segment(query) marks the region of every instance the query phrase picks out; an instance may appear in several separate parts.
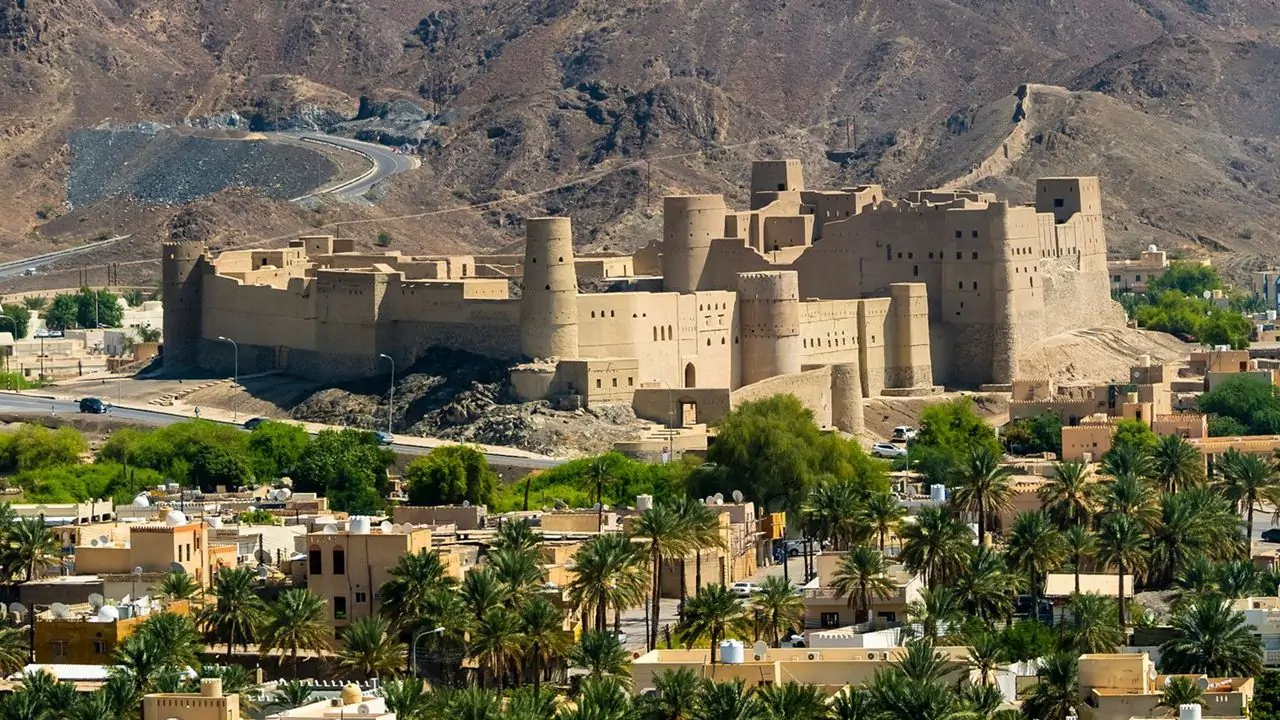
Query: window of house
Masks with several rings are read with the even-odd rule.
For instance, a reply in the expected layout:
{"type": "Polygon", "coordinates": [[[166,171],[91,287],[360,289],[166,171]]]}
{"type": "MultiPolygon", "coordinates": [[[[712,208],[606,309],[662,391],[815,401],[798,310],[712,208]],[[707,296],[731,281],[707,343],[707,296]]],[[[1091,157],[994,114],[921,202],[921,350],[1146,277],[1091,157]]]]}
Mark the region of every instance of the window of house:
{"type": "Polygon", "coordinates": [[[333,571],[335,575],[340,575],[345,574],[345,550],[341,548],[335,548],[333,552],[333,571]]]}
{"type": "Polygon", "coordinates": [[[345,597],[338,596],[333,599],[334,618],[338,620],[346,619],[347,615],[347,602],[345,597]]]}
{"type": "Polygon", "coordinates": [[[962,254],[959,250],[956,253],[956,260],[961,260],[962,258],[962,254]]]}
{"type": "Polygon", "coordinates": [[[972,238],[978,238],[979,236],[979,231],[975,230],[971,233],[972,238]]]}
{"type": "Polygon", "coordinates": [[[975,290],[978,288],[978,285],[976,281],[973,281],[972,284],[972,289],[975,290]]]}
{"type": "Polygon", "coordinates": [[[188,542],[185,547],[186,547],[186,559],[189,563],[192,558],[192,545],[188,542]]]}
{"type": "Polygon", "coordinates": [[[959,290],[963,290],[963,281],[959,281],[958,284],[958,288],[959,290]]]}
{"type": "Polygon", "coordinates": [[[1141,282],[1141,276],[1139,275],[1135,275],[1135,282],[1141,282]]]}
{"type": "Polygon", "coordinates": [[[102,639],[94,639],[94,654],[99,655],[105,655],[108,653],[106,641],[102,639]]]}
{"type": "Polygon", "coordinates": [[[913,268],[913,277],[918,277],[919,274],[918,265],[914,265],[913,268]]]}
{"type": "Polygon", "coordinates": [[[907,259],[913,259],[913,254],[912,252],[908,252],[907,255],[907,259]]]}
{"type": "Polygon", "coordinates": [[[630,387],[634,386],[634,378],[630,376],[627,379],[628,387],[630,387]]]}
{"type": "Polygon", "coordinates": [[[363,604],[367,602],[367,594],[361,591],[357,591],[355,594],[355,602],[363,604]]]}
{"type": "Polygon", "coordinates": [[[673,328],[670,324],[667,327],[667,337],[670,339],[674,339],[673,328]]]}
{"type": "Polygon", "coordinates": [[[309,573],[312,575],[318,575],[322,574],[322,556],[321,552],[318,548],[314,548],[309,551],[309,573]]]}
{"type": "Polygon", "coordinates": [[[609,313],[611,318],[616,316],[614,310],[610,310],[609,313]]]}
{"type": "Polygon", "coordinates": [[[596,388],[601,390],[602,386],[602,380],[598,378],[596,380],[596,388]]]}
{"type": "Polygon", "coordinates": [[[53,640],[51,642],[52,652],[55,659],[63,658],[67,656],[69,643],[67,640],[53,640]]]}
{"type": "Polygon", "coordinates": [[[820,619],[822,628],[834,628],[839,627],[839,612],[823,612],[820,619]]]}
{"type": "Polygon", "coordinates": [[[1065,198],[1055,198],[1053,203],[1055,208],[1063,208],[1065,205],[1065,198]]]}
{"type": "Polygon", "coordinates": [[[901,252],[900,251],[897,255],[898,260],[899,259],[902,259],[903,256],[901,252]]]}
{"type": "Polygon", "coordinates": [[[973,253],[972,251],[972,258],[973,260],[977,260],[978,258],[978,252],[974,251],[973,253]]]}
{"type": "Polygon", "coordinates": [[[955,238],[959,239],[963,235],[961,230],[956,230],[955,233],[955,238]]]}
{"type": "Polygon", "coordinates": [[[613,379],[612,377],[612,387],[618,387],[618,380],[615,376],[613,379]]]}

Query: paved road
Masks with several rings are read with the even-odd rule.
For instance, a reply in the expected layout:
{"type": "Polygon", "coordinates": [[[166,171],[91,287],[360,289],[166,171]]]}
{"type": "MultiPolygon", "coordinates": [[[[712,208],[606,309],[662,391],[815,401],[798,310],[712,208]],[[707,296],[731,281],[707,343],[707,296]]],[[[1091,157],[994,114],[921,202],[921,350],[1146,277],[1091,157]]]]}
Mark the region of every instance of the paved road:
{"type": "Polygon", "coordinates": [[[412,157],[397,153],[388,147],[346,138],[316,133],[295,132],[281,134],[308,142],[324,143],[338,146],[365,156],[375,164],[371,172],[356,180],[323,186],[302,198],[320,195],[333,195],[349,201],[366,202],[363,195],[378,182],[387,178],[416,168],[417,164],[412,157]]]}
{"type": "MultiPolygon", "coordinates": [[[[28,414],[78,414],[79,408],[76,402],[65,400],[54,400],[11,393],[0,393],[0,412],[28,414]]],[[[145,425],[165,426],[191,419],[184,416],[135,408],[113,407],[109,417],[145,425]]],[[[512,467],[540,469],[559,465],[560,461],[490,453],[485,456],[490,463],[512,467]]],[[[422,455],[431,451],[430,447],[400,443],[394,443],[389,447],[401,455],[422,455]]]]}
{"type": "Polygon", "coordinates": [[[19,276],[29,269],[35,269],[50,262],[63,259],[107,246],[130,237],[132,235],[121,235],[104,240],[96,241],[83,245],[34,256],[6,263],[0,264],[0,279],[15,277],[19,276]]]}

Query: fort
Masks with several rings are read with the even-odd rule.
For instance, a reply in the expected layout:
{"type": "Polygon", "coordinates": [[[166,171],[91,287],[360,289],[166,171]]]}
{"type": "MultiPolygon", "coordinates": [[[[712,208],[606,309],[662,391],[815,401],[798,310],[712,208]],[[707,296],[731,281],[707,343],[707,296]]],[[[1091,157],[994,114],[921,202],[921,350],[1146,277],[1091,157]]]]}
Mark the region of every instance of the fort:
{"type": "Polygon", "coordinates": [[[1031,205],[1010,205],[986,193],[958,190],[916,191],[895,202],[877,185],[818,191],[806,190],[799,160],[753,162],[748,210],[730,209],[720,195],[677,195],[664,198],[662,237],[633,254],[575,256],[569,217],[529,218],[523,255],[423,256],[357,251],[351,239],[304,235],[283,248],[228,251],[215,256],[196,243],[166,243],[163,249],[165,367],[173,372],[200,368],[228,373],[237,354],[241,373],[276,370],[327,381],[372,376],[384,353],[407,368],[431,346],[445,346],[512,361],[512,386],[523,399],[573,397],[578,403],[630,403],[642,417],[684,425],[717,417],[744,400],[792,391],[816,412],[820,423],[850,432],[861,431],[863,397],[933,393],[939,387],[1013,383],[1021,350],[1047,336],[1075,329],[1124,324],[1123,311],[1110,298],[1099,183],[1094,177],[1041,179],[1031,205]],[[600,292],[579,292],[588,282],[600,292]]]}

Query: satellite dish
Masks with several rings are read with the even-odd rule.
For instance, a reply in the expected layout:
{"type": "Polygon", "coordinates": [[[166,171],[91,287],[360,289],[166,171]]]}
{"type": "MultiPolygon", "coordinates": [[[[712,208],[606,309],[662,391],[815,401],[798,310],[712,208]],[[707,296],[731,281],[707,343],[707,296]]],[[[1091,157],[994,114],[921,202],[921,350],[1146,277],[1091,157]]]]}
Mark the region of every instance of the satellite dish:
{"type": "Polygon", "coordinates": [[[744,496],[741,490],[733,490],[731,497],[735,503],[739,503],[743,502],[744,496]]]}
{"type": "Polygon", "coordinates": [[[769,649],[769,645],[762,641],[756,641],[753,646],[753,653],[757,659],[763,659],[767,656],[769,649]]]}
{"type": "Polygon", "coordinates": [[[463,500],[462,503],[462,507],[470,507],[470,501],[468,500],[463,500]]]}
{"type": "Polygon", "coordinates": [[[254,558],[260,563],[270,563],[272,559],[270,553],[264,549],[259,549],[254,551],[254,558]]]}
{"type": "Polygon", "coordinates": [[[18,614],[24,614],[28,612],[27,608],[19,602],[12,602],[8,607],[10,612],[18,614]]]}
{"type": "Polygon", "coordinates": [[[259,564],[256,570],[256,573],[258,578],[263,580],[267,579],[270,573],[268,567],[264,564],[259,564]]]}
{"type": "Polygon", "coordinates": [[[714,496],[714,497],[718,504],[722,504],[724,500],[724,494],[718,491],[714,496]]]}
{"type": "Polygon", "coordinates": [[[177,574],[184,575],[186,574],[186,568],[181,564],[177,562],[174,562],[169,564],[169,571],[177,574]]]}
{"type": "Polygon", "coordinates": [[[101,535],[97,538],[100,545],[106,545],[110,543],[110,538],[106,535],[101,535]]]}
{"type": "Polygon", "coordinates": [[[71,616],[70,609],[66,604],[55,602],[50,605],[50,611],[53,617],[57,619],[66,619],[71,616]]]}
{"type": "Polygon", "coordinates": [[[704,504],[708,506],[714,505],[715,501],[715,496],[707,496],[704,501],[704,504]]]}
{"type": "Polygon", "coordinates": [[[91,593],[88,598],[88,602],[92,608],[97,609],[103,606],[105,601],[104,597],[98,593],[91,593]]]}
{"type": "Polygon", "coordinates": [[[361,715],[370,715],[370,705],[361,703],[363,704],[358,705],[357,711],[361,715]]]}
{"type": "Polygon", "coordinates": [[[333,524],[327,524],[322,528],[322,532],[326,534],[337,534],[338,530],[337,526],[333,524]]]}
{"type": "Polygon", "coordinates": [[[98,547],[99,545],[99,541],[95,538],[90,541],[90,547],[98,547]]]}
{"type": "Polygon", "coordinates": [[[144,572],[142,566],[135,566],[132,571],[132,575],[137,576],[141,576],[144,572]]]}
{"type": "Polygon", "coordinates": [[[394,528],[393,524],[388,521],[383,520],[379,527],[383,534],[387,534],[392,532],[394,528]]]}
{"type": "Polygon", "coordinates": [[[1195,682],[1196,686],[1202,690],[1207,690],[1211,684],[1206,676],[1201,676],[1196,678],[1195,682]]]}
{"type": "Polygon", "coordinates": [[[133,598],[131,594],[126,594],[121,598],[120,605],[128,605],[133,602],[133,598]]]}

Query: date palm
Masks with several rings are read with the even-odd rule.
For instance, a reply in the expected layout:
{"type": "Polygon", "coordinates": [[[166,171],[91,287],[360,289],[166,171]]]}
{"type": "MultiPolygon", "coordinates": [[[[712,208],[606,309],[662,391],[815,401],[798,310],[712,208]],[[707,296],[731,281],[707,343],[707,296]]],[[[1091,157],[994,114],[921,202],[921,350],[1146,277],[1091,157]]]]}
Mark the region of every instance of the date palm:
{"type": "Polygon", "coordinates": [[[1083,594],[1075,593],[1070,597],[1067,608],[1071,619],[1064,621],[1065,641],[1064,647],[1069,647],[1079,654],[1100,653],[1112,653],[1119,646],[1124,645],[1125,635],[1119,625],[1115,604],[1108,598],[1096,593],[1083,594]]]}
{"type": "Polygon", "coordinates": [[[415,553],[402,555],[389,572],[392,578],[381,586],[381,612],[397,628],[405,629],[415,626],[423,613],[422,602],[435,588],[453,588],[457,583],[448,573],[438,553],[424,548],[415,553]]]}
{"type": "Polygon", "coordinates": [[[226,657],[229,662],[236,642],[246,646],[255,641],[266,618],[266,605],[257,592],[257,578],[252,569],[247,567],[221,569],[215,576],[212,591],[212,600],[201,607],[197,615],[198,622],[207,634],[227,643],[226,657]]]}
{"type": "Polygon", "coordinates": [[[533,679],[535,689],[540,688],[544,673],[568,656],[569,642],[564,629],[564,621],[562,613],[547,600],[543,598],[536,598],[525,606],[520,613],[521,632],[524,646],[520,651],[520,655],[533,679]]]}
{"type": "Polygon", "coordinates": [[[524,552],[530,552],[536,550],[544,538],[527,523],[520,521],[508,521],[501,524],[495,533],[490,547],[494,550],[510,550],[524,552]]]}
{"type": "Polygon", "coordinates": [[[903,545],[901,560],[908,569],[922,576],[927,587],[934,588],[955,578],[965,562],[973,536],[968,526],[954,518],[944,506],[925,506],[915,517],[915,522],[905,523],[901,530],[903,545]]]}
{"type": "Polygon", "coordinates": [[[477,662],[481,674],[480,683],[482,687],[486,677],[493,677],[499,691],[503,689],[504,679],[518,658],[525,640],[520,615],[506,607],[496,607],[488,610],[473,627],[470,637],[470,657],[477,662]]]}
{"type": "Polygon", "coordinates": [[[474,621],[479,622],[490,610],[505,606],[510,602],[509,587],[490,564],[470,568],[465,575],[460,587],[460,593],[472,615],[474,621]]]}
{"type": "Polygon", "coordinates": [[[865,520],[878,539],[879,551],[884,555],[885,549],[885,542],[887,534],[896,532],[906,514],[906,510],[896,496],[887,492],[871,493],[866,499],[864,510],[864,516],[865,520]]]}
{"type": "Polygon", "coordinates": [[[680,668],[673,670],[667,670],[656,674],[653,681],[655,696],[645,709],[649,711],[648,715],[655,720],[691,720],[698,704],[701,681],[695,673],[688,668],[680,668]]]}
{"type": "Polygon", "coordinates": [[[959,693],[960,700],[964,710],[962,714],[967,720],[1018,720],[1021,716],[1017,710],[1005,707],[1005,699],[1000,689],[993,685],[980,684],[965,686],[959,693]]]}
{"type": "Polygon", "coordinates": [[[651,590],[650,626],[647,647],[651,650],[657,646],[660,611],[660,604],[663,561],[685,557],[693,547],[690,531],[684,518],[670,504],[661,502],[639,515],[632,528],[633,536],[645,542],[649,548],[649,561],[652,569],[651,590]]]}
{"type": "Polygon", "coordinates": [[[1005,660],[1003,647],[999,635],[984,629],[968,640],[970,650],[967,662],[970,669],[976,672],[982,685],[989,685],[1000,664],[1005,660]]]}
{"type": "Polygon", "coordinates": [[[748,692],[740,679],[727,682],[705,681],[700,694],[700,702],[694,714],[694,720],[763,720],[763,711],[758,700],[753,693],[748,692]]]}
{"type": "Polygon", "coordinates": [[[11,568],[21,568],[24,581],[32,581],[44,570],[58,563],[60,554],[59,543],[45,523],[43,516],[25,518],[17,518],[8,525],[4,555],[4,564],[11,568]]]}
{"type": "Polygon", "coordinates": [[[1112,482],[1107,484],[1103,503],[1105,515],[1129,515],[1142,524],[1145,530],[1151,528],[1158,522],[1159,510],[1154,486],[1145,478],[1137,474],[1128,473],[1117,476],[1112,482]]]}
{"type": "Polygon", "coordinates": [[[1036,492],[1044,510],[1055,523],[1064,530],[1077,526],[1089,526],[1097,510],[1100,485],[1085,463],[1078,461],[1055,462],[1053,476],[1036,492]]]}
{"type": "Polygon", "coordinates": [[[517,608],[521,607],[532,599],[542,588],[547,579],[548,574],[533,550],[502,549],[490,553],[488,557],[488,565],[505,588],[508,600],[517,608]]]}
{"type": "Polygon", "coordinates": [[[1076,525],[1067,529],[1063,537],[1069,554],[1073,561],[1073,571],[1076,594],[1080,593],[1080,576],[1085,558],[1092,558],[1097,550],[1097,541],[1096,534],[1083,525],[1076,525]]]}
{"type": "Polygon", "coordinates": [[[880,717],[879,711],[875,706],[869,693],[849,687],[846,687],[832,696],[830,703],[830,710],[829,717],[833,720],[874,720],[880,717]]]}
{"type": "Polygon", "coordinates": [[[1008,561],[997,551],[989,547],[978,547],[968,558],[966,569],[955,581],[953,585],[968,613],[990,624],[999,619],[1011,619],[1016,605],[1016,599],[1021,587],[1020,577],[1009,570],[1008,561]]]}
{"type": "Polygon", "coordinates": [[[0,676],[7,677],[13,673],[25,667],[29,658],[28,633],[16,627],[0,626],[0,676]]]}
{"type": "Polygon", "coordinates": [[[799,627],[802,625],[805,608],[804,602],[790,582],[779,576],[768,576],[759,586],[756,592],[751,595],[751,603],[754,610],[763,619],[773,646],[778,648],[783,629],[799,627]]]}
{"type": "Polygon", "coordinates": [[[1199,598],[1175,614],[1171,624],[1175,636],[1161,645],[1162,662],[1166,672],[1204,674],[1213,677],[1252,677],[1262,672],[1263,652],[1261,641],[1254,635],[1243,614],[1233,609],[1229,599],[1209,596],[1199,598]]]}
{"type": "Polygon", "coordinates": [[[1166,715],[1177,715],[1180,707],[1184,705],[1199,705],[1204,709],[1208,709],[1203,690],[1188,677],[1179,675],[1168,677],[1160,694],[1160,702],[1156,705],[1167,710],[1166,715]]]}
{"type": "Polygon", "coordinates": [[[1010,480],[1013,470],[1002,465],[1000,456],[993,450],[985,446],[979,446],[971,451],[954,473],[955,489],[951,499],[955,507],[974,514],[977,522],[979,547],[985,545],[986,524],[989,514],[1009,508],[1012,495],[1010,480]]]}
{"type": "Polygon", "coordinates": [[[1266,594],[1273,593],[1275,589],[1262,586],[1262,573],[1248,560],[1237,559],[1217,565],[1214,571],[1217,588],[1222,595],[1229,599],[1245,598],[1255,594],[1261,589],[1266,594]]]}
{"type": "Polygon", "coordinates": [[[813,685],[789,681],[782,684],[763,686],[756,690],[755,695],[761,708],[763,720],[821,720],[827,716],[826,696],[822,691],[813,685]]]}
{"type": "Polygon", "coordinates": [[[1116,568],[1118,581],[1117,616],[1121,626],[1126,625],[1126,609],[1124,593],[1124,576],[1142,567],[1148,556],[1142,525],[1133,516],[1125,514],[1112,514],[1103,519],[1099,535],[1099,545],[1098,558],[1105,566],[1116,568]]]}
{"type": "Polygon", "coordinates": [[[939,587],[931,590],[926,588],[920,592],[919,599],[908,604],[906,609],[908,618],[911,623],[920,625],[922,638],[935,643],[939,642],[942,637],[952,633],[953,626],[958,625],[966,616],[962,600],[951,587],[939,587]]]}
{"type": "MultiPolygon", "coordinates": [[[[688,536],[688,540],[695,555],[695,587],[702,587],[702,549],[725,549],[725,542],[721,530],[719,514],[700,501],[690,497],[683,497],[673,502],[675,513],[681,517],[688,536]]],[[[681,592],[682,597],[688,594],[682,584],[681,592]]],[[[685,575],[682,570],[682,582],[685,575]]]]}
{"type": "Polygon", "coordinates": [[[833,578],[832,586],[839,596],[848,597],[848,606],[855,609],[856,623],[870,620],[872,604],[876,595],[885,596],[893,592],[897,585],[886,574],[887,567],[884,557],[876,550],[865,545],[858,545],[847,552],[841,557],[833,578]]]}
{"type": "Polygon", "coordinates": [[[200,593],[201,587],[190,574],[183,572],[175,572],[171,571],[164,574],[153,588],[153,592],[173,600],[195,600],[200,593]]]}
{"type": "Polygon", "coordinates": [[[1078,656],[1074,653],[1061,652],[1048,656],[1041,662],[1038,675],[1038,681],[1023,704],[1023,712],[1026,717],[1044,720],[1063,720],[1078,715],[1079,698],[1078,683],[1078,656]]]}
{"type": "Polygon", "coordinates": [[[868,538],[871,529],[863,520],[864,500],[863,491],[852,482],[829,478],[818,483],[811,491],[801,507],[801,525],[806,536],[830,545],[834,550],[843,550],[868,538]]]}
{"type": "Polygon", "coordinates": [[[1280,488],[1276,464],[1268,458],[1255,454],[1240,454],[1224,464],[1221,487],[1224,495],[1246,515],[1246,538],[1253,538],[1254,514],[1255,509],[1262,500],[1274,501],[1280,488]]]}
{"type": "Polygon", "coordinates": [[[347,627],[342,635],[342,646],[338,656],[338,665],[366,677],[380,678],[384,675],[394,675],[399,672],[406,653],[406,646],[391,635],[393,628],[387,620],[379,615],[355,620],[347,627]]]}
{"type": "Polygon", "coordinates": [[[1060,565],[1068,550],[1062,535],[1042,512],[1026,512],[1016,515],[1008,536],[1007,558],[1011,566],[1026,573],[1034,612],[1038,615],[1039,609],[1038,601],[1041,577],[1060,565]]]}
{"type": "Polygon", "coordinates": [[[1178,435],[1164,435],[1159,437],[1155,448],[1152,453],[1152,474],[1155,481],[1165,492],[1174,493],[1204,483],[1204,462],[1200,452],[1185,439],[1178,435]]]}
{"type": "Polygon", "coordinates": [[[273,650],[281,650],[280,663],[283,664],[285,652],[292,658],[293,678],[297,679],[300,654],[304,651],[318,656],[328,649],[331,630],[328,622],[325,600],[306,588],[284,590],[269,610],[267,620],[262,635],[261,651],[266,654],[273,650]]]}
{"type": "Polygon", "coordinates": [[[1159,521],[1153,525],[1149,533],[1148,541],[1151,551],[1147,577],[1160,585],[1168,585],[1193,558],[1212,556],[1210,517],[1202,513],[1194,492],[1189,491],[1177,494],[1167,493],[1161,499],[1159,521]]]}
{"type": "Polygon", "coordinates": [[[716,651],[721,640],[727,637],[729,632],[743,630],[748,624],[747,610],[741,600],[732,594],[722,585],[712,584],[699,589],[696,595],[686,600],[683,616],[677,630],[678,637],[689,646],[708,638],[710,644],[710,662],[713,666],[716,661],[716,651]]]}
{"type": "Polygon", "coordinates": [[[1122,476],[1129,475],[1142,478],[1149,478],[1153,471],[1153,465],[1150,453],[1144,448],[1131,444],[1122,444],[1111,449],[1102,458],[1100,465],[1103,474],[1116,479],[1122,476]]]}
{"type": "MultiPolygon", "coordinates": [[[[524,686],[516,689],[508,694],[506,712],[505,716],[509,720],[554,720],[559,702],[559,695],[554,689],[550,688],[524,686]]],[[[439,715],[430,715],[434,717],[439,715]]]]}
{"type": "Polygon", "coordinates": [[[582,636],[578,644],[571,649],[569,658],[571,666],[587,670],[587,677],[598,679],[607,678],[627,682],[630,676],[630,655],[621,644],[616,635],[605,632],[585,632],[582,636]]]}
{"type": "Polygon", "coordinates": [[[154,645],[160,657],[159,664],[180,667],[198,664],[198,657],[204,650],[198,633],[190,617],[167,611],[151,614],[137,626],[132,637],[137,636],[154,645]]]}
{"type": "MultiPolygon", "coordinates": [[[[293,709],[312,702],[313,695],[310,683],[296,680],[280,683],[266,703],[264,709],[285,710],[293,709]]],[[[383,685],[380,691],[385,691],[390,683],[383,685]]],[[[413,680],[417,682],[421,686],[421,681],[413,680]]]]}
{"type": "Polygon", "coordinates": [[[628,538],[618,533],[594,535],[579,546],[572,558],[574,576],[566,588],[570,602],[578,608],[583,619],[594,618],[593,630],[602,631],[607,630],[608,612],[611,608],[616,612],[644,603],[648,575],[643,548],[628,538]]]}

